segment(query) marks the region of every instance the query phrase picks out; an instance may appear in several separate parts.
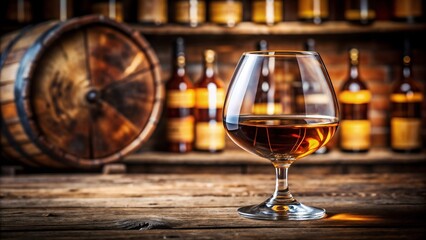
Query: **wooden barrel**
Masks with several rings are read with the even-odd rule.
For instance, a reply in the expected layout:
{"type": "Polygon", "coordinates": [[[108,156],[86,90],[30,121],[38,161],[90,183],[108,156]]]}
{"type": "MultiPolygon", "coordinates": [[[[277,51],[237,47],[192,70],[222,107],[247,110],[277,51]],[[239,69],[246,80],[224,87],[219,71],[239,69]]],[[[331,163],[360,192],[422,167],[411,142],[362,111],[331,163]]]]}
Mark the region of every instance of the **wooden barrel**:
{"type": "Polygon", "coordinates": [[[46,167],[60,167],[95,168],[107,163],[118,161],[141,146],[150,137],[156,126],[161,113],[164,97],[164,90],[161,82],[158,58],[146,40],[137,32],[124,25],[100,16],[86,16],[62,22],[53,21],[38,24],[7,35],[1,38],[0,81],[0,99],[1,149],[2,155],[14,160],[18,160],[31,166],[46,167]]]}

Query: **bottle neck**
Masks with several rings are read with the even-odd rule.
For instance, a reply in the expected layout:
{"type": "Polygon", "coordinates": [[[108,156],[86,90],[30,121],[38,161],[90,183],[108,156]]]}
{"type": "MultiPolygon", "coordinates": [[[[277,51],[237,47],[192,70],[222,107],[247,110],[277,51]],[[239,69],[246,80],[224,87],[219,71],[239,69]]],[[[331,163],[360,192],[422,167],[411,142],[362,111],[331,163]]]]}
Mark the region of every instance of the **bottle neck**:
{"type": "Polygon", "coordinates": [[[404,56],[403,60],[402,77],[403,81],[404,81],[408,80],[412,78],[412,71],[411,60],[409,56],[404,56]]]}
{"type": "Polygon", "coordinates": [[[357,63],[351,62],[349,70],[349,75],[351,80],[352,79],[354,80],[359,78],[359,64],[357,63]]]}
{"type": "Polygon", "coordinates": [[[175,61],[173,65],[173,70],[174,74],[181,77],[185,75],[185,64],[186,60],[184,55],[177,55],[179,56],[175,57],[175,61]]]}
{"type": "Polygon", "coordinates": [[[269,63],[268,59],[264,59],[264,61],[262,67],[262,75],[263,77],[267,77],[267,80],[269,80],[270,71],[269,70],[269,63]]]}
{"type": "Polygon", "coordinates": [[[350,63],[349,72],[350,79],[355,80],[357,80],[359,77],[359,53],[358,49],[354,48],[353,48],[349,50],[349,65],[350,63]]]}
{"type": "Polygon", "coordinates": [[[214,62],[204,62],[204,76],[208,78],[212,78],[215,75],[214,62]]]}

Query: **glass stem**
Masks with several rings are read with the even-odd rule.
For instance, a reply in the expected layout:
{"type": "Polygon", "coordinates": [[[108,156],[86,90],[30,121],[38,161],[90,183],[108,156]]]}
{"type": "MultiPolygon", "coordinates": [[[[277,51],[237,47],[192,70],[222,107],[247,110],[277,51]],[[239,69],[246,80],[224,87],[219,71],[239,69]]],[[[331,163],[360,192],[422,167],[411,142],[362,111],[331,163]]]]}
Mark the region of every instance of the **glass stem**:
{"type": "Polygon", "coordinates": [[[268,201],[267,205],[271,206],[278,205],[285,205],[289,204],[298,203],[297,202],[293,197],[289,190],[288,183],[288,170],[291,164],[274,164],[276,175],[276,181],[275,190],[273,194],[269,200],[268,201]]]}

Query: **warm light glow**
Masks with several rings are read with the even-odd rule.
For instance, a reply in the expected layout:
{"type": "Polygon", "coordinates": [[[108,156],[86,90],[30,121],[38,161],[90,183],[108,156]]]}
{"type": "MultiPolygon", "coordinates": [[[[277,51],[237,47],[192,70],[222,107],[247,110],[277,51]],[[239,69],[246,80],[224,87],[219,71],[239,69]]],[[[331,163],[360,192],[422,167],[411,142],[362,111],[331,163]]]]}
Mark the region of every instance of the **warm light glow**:
{"type": "Polygon", "coordinates": [[[381,219],[378,216],[370,215],[353,214],[347,213],[340,213],[342,214],[337,214],[330,217],[329,219],[335,220],[354,221],[377,221],[381,219]]]}
{"type": "Polygon", "coordinates": [[[133,59],[131,63],[125,70],[124,75],[127,76],[135,71],[137,68],[141,63],[143,59],[143,57],[142,53],[137,53],[135,57],[133,59]]]}

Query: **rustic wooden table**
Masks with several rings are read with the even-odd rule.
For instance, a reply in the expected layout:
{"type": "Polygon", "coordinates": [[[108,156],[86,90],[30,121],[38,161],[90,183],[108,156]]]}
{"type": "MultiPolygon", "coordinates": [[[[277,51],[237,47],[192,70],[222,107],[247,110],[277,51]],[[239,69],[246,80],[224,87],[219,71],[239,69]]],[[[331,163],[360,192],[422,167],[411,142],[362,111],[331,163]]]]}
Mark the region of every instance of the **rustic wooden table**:
{"type": "Polygon", "coordinates": [[[419,173],[317,174],[290,174],[290,186],[296,198],[306,204],[327,208],[328,215],[325,219],[310,221],[266,221],[245,219],[239,216],[236,211],[239,206],[258,203],[266,198],[273,191],[274,181],[272,174],[125,174],[106,175],[92,174],[31,174],[0,178],[0,199],[1,209],[0,230],[0,239],[322,239],[425,239],[426,193],[426,175],[419,173]]]}

